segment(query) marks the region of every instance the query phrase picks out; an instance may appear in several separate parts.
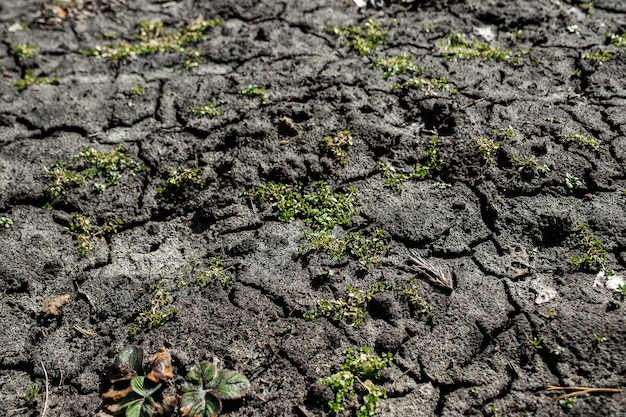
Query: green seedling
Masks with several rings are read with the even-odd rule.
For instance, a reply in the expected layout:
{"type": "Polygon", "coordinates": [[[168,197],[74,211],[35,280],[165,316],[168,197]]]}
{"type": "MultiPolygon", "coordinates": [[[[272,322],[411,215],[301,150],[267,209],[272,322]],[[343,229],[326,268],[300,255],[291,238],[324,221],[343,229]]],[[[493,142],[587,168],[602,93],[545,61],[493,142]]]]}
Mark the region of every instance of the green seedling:
{"type": "Polygon", "coordinates": [[[185,52],[185,59],[182,65],[181,72],[185,73],[190,71],[197,67],[207,60],[205,58],[198,49],[190,49],[185,52]]]}
{"type": "Polygon", "coordinates": [[[600,154],[604,151],[600,146],[599,142],[594,138],[579,132],[575,133],[573,132],[561,131],[557,136],[562,139],[569,143],[575,144],[579,147],[585,149],[589,149],[594,151],[599,154],[600,154]]]}
{"type": "Polygon", "coordinates": [[[595,9],[594,5],[592,2],[588,2],[586,3],[582,3],[578,4],[578,7],[589,15],[591,15],[594,13],[595,9]]]}
{"type": "Polygon", "coordinates": [[[604,337],[595,333],[593,334],[594,338],[594,344],[598,345],[607,341],[608,340],[607,337],[604,337]]]}
{"type": "Polygon", "coordinates": [[[201,178],[202,168],[187,168],[182,166],[174,169],[170,168],[166,169],[168,176],[162,186],[156,189],[156,194],[161,197],[165,197],[170,196],[179,191],[182,187],[191,185],[200,189],[204,188],[206,185],[205,181],[201,178]]]}
{"type": "Polygon", "coordinates": [[[576,396],[573,396],[558,400],[560,406],[564,409],[566,410],[570,410],[574,407],[576,400],[576,396]]]}
{"type": "Polygon", "coordinates": [[[410,174],[398,173],[396,169],[391,164],[386,161],[382,160],[378,160],[376,163],[378,170],[381,171],[386,180],[382,183],[387,187],[390,187],[396,194],[401,195],[405,190],[405,183],[411,176],[410,174]]]}
{"type": "Polygon", "coordinates": [[[38,400],[41,398],[41,394],[40,389],[37,385],[33,384],[30,384],[27,391],[23,394],[22,393],[22,397],[25,401],[29,402],[34,400],[38,400]]]}
{"type": "Polygon", "coordinates": [[[224,103],[222,100],[218,100],[213,103],[209,102],[202,106],[197,107],[191,106],[188,111],[193,114],[197,116],[205,116],[214,117],[219,116],[224,114],[224,110],[217,108],[224,103]]]}
{"type": "Polygon", "coordinates": [[[52,166],[52,170],[45,175],[48,181],[43,191],[48,196],[48,202],[44,207],[49,209],[69,195],[72,189],[78,187],[87,180],[95,180],[94,191],[103,192],[106,188],[103,183],[110,185],[117,185],[125,172],[134,175],[145,170],[145,166],[127,156],[124,147],[120,146],[108,153],[98,151],[92,148],[83,148],[78,155],[67,160],[55,162],[52,166]]]}
{"type": "Polygon", "coordinates": [[[143,95],[147,92],[147,88],[144,87],[138,84],[135,84],[131,89],[131,93],[134,95],[139,96],[143,95]]]}
{"type": "Polygon", "coordinates": [[[392,288],[398,296],[406,300],[412,308],[416,310],[417,312],[426,316],[431,322],[435,320],[435,313],[433,307],[421,296],[421,291],[416,282],[415,278],[411,278],[402,283],[387,283],[387,286],[392,288]]]}
{"type": "Polygon", "coordinates": [[[411,175],[411,177],[420,179],[424,178],[431,173],[437,171],[441,171],[443,167],[440,161],[438,147],[442,145],[438,138],[434,138],[430,140],[428,148],[421,154],[420,161],[411,175]]]}
{"type": "Polygon", "coordinates": [[[388,79],[394,76],[409,73],[420,75],[423,73],[423,68],[417,66],[413,64],[414,56],[406,54],[402,54],[394,57],[384,59],[382,58],[376,58],[375,62],[372,65],[373,68],[379,68],[383,70],[383,78],[388,79]]]}
{"type": "Polygon", "coordinates": [[[18,59],[22,63],[26,60],[30,58],[36,57],[38,54],[38,50],[37,46],[29,44],[10,44],[10,48],[13,53],[18,59]]]}
{"type": "Polygon", "coordinates": [[[538,163],[535,155],[529,155],[531,156],[518,157],[514,157],[513,161],[518,167],[518,172],[531,176],[540,175],[544,175],[550,171],[550,170],[547,164],[543,164],[541,165],[538,163]]]}
{"type": "Polygon", "coordinates": [[[186,377],[186,383],[182,389],[184,392],[180,399],[179,406],[179,410],[182,417],[215,417],[219,415],[222,409],[222,401],[227,400],[238,399],[244,397],[251,386],[249,381],[243,374],[233,371],[217,369],[214,364],[204,361],[193,366],[190,370],[186,377]]]}
{"type": "Polygon", "coordinates": [[[34,71],[31,69],[26,69],[23,78],[20,79],[14,82],[14,84],[20,92],[32,85],[58,85],[60,80],[56,77],[51,78],[37,77],[34,75],[34,71]]]}
{"type": "Polygon", "coordinates": [[[142,331],[152,329],[161,326],[166,322],[170,320],[178,313],[177,307],[167,308],[171,302],[169,291],[165,287],[166,279],[155,284],[155,288],[150,307],[143,310],[135,319],[133,324],[128,332],[129,337],[133,337],[142,331]]]}
{"type": "Polygon", "coordinates": [[[349,348],[345,352],[346,358],[341,371],[322,380],[322,384],[331,387],[336,397],[328,403],[331,410],[337,414],[345,409],[345,403],[347,398],[357,395],[363,395],[356,413],[357,417],[367,417],[376,415],[380,400],[386,398],[387,392],[372,382],[380,379],[380,371],[393,365],[393,355],[389,353],[382,353],[380,357],[371,354],[369,347],[363,347],[357,352],[349,348]]]}
{"type": "Polygon", "coordinates": [[[346,45],[356,50],[363,56],[369,55],[372,52],[381,44],[385,44],[385,38],[389,32],[388,30],[383,30],[380,24],[372,18],[367,18],[364,27],[354,26],[348,26],[341,28],[334,26],[327,26],[324,31],[334,34],[338,36],[342,36],[346,38],[346,45]]]}
{"type": "Polygon", "coordinates": [[[155,401],[152,396],[156,392],[161,388],[161,383],[155,385],[149,381],[143,376],[137,376],[131,380],[130,387],[131,385],[132,391],[123,400],[119,408],[120,411],[125,410],[125,417],[152,417],[155,411],[155,401]]]}
{"type": "Polygon", "coordinates": [[[194,22],[186,27],[176,32],[166,34],[162,22],[149,22],[145,21],[141,22],[138,34],[136,35],[137,41],[133,43],[124,41],[112,43],[104,46],[97,46],[91,49],[81,51],[82,54],[93,57],[108,58],[115,61],[136,55],[146,55],[158,53],[185,53],[185,46],[205,40],[205,33],[208,28],[215,26],[221,25],[221,20],[204,20],[199,22],[194,22]]]}
{"type": "Polygon", "coordinates": [[[124,226],[124,222],[120,220],[112,220],[100,227],[92,227],[89,219],[83,214],[76,211],[73,215],[74,220],[70,222],[68,229],[74,236],[78,249],[77,257],[83,258],[89,254],[93,249],[91,242],[92,238],[97,237],[104,237],[116,233],[124,226]]]}
{"type": "Polygon", "coordinates": [[[332,153],[335,159],[344,165],[348,165],[348,152],[347,154],[348,147],[353,145],[353,140],[351,134],[349,130],[344,130],[339,132],[334,136],[326,136],[323,140],[325,144],[327,149],[332,153]]]}
{"type": "Polygon", "coordinates": [[[266,104],[268,100],[268,96],[266,88],[257,86],[256,84],[251,84],[238,91],[239,94],[251,97],[260,97],[263,104],[266,104]]]}
{"type": "Polygon", "coordinates": [[[612,275],[613,271],[607,268],[608,258],[608,252],[603,248],[601,240],[595,237],[584,223],[582,223],[573,230],[578,233],[579,244],[579,248],[583,253],[582,257],[576,256],[571,256],[570,261],[574,267],[579,268],[585,266],[588,268],[596,268],[601,270],[607,275],[612,275]]]}
{"type": "Polygon", "coordinates": [[[315,230],[330,230],[336,225],[345,225],[356,212],[353,207],[356,194],[356,190],[350,188],[346,194],[333,193],[327,183],[323,181],[319,181],[313,193],[305,193],[300,183],[289,185],[270,181],[260,187],[254,192],[247,192],[261,203],[269,203],[278,210],[280,220],[290,222],[297,218],[301,219],[315,230]]]}
{"type": "Polygon", "coordinates": [[[13,224],[13,222],[11,218],[7,217],[0,217],[0,229],[4,228],[5,229],[9,229],[13,224]]]}
{"type": "Polygon", "coordinates": [[[444,57],[450,59],[476,59],[501,61],[508,62],[515,65],[520,65],[522,56],[530,53],[530,50],[520,51],[514,51],[492,46],[487,43],[482,43],[472,40],[468,40],[466,34],[448,34],[444,39],[440,40],[440,48],[444,57]]]}
{"type": "Polygon", "coordinates": [[[210,284],[211,282],[218,281],[225,286],[232,285],[233,282],[231,277],[226,274],[222,265],[221,257],[217,256],[212,258],[210,265],[207,269],[198,273],[189,281],[189,285],[203,288],[210,284]]]}
{"type": "Polygon", "coordinates": [[[435,78],[430,78],[414,77],[402,83],[392,85],[392,89],[406,89],[411,88],[420,90],[424,92],[428,95],[436,95],[440,92],[454,94],[458,94],[458,90],[449,83],[449,79],[447,77],[435,78]]]}
{"type": "Polygon", "coordinates": [[[475,138],[471,143],[470,146],[476,150],[486,165],[492,165],[499,150],[501,145],[501,143],[490,139],[483,136],[475,138]]]}
{"type": "Polygon", "coordinates": [[[543,348],[543,339],[541,338],[532,338],[527,334],[525,334],[526,339],[534,349],[539,350],[543,348]]]}
{"type": "Polygon", "coordinates": [[[584,185],[582,181],[578,178],[574,176],[569,173],[566,173],[566,177],[564,182],[567,189],[570,190],[576,190],[580,188],[584,185]]]}
{"type": "Polygon", "coordinates": [[[342,238],[338,238],[328,229],[324,229],[313,232],[305,232],[304,236],[309,242],[298,249],[300,254],[304,253],[307,249],[312,248],[320,250],[328,254],[330,258],[338,260],[348,256],[358,260],[361,264],[366,266],[373,265],[381,265],[380,257],[389,253],[385,243],[387,236],[384,230],[376,230],[369,238],[361,235],[360,232],[352,232],[347,234],[342,238]]]}
{"type": "Polygon", "coordinates": [[[609,42],[615,47],[626,48],[626,33],[619,35],[608,31],[604,33],[604,34],[609,42]]]}
{"type": "Polygon", "coordinates": [[[622,284],[617,287],[617,291],[623,296],[626,296],[626,284],[622,284]]]}
{"type": "Polygon", "coordinates": [[[612,59],[613,59],[614,55],[611,53],[607,51],[603,51],[599,52],[589,52],[583,53],[581,54],[581,58],[587,60],[596,62],[601,63],[606,62],[612,59]]]}

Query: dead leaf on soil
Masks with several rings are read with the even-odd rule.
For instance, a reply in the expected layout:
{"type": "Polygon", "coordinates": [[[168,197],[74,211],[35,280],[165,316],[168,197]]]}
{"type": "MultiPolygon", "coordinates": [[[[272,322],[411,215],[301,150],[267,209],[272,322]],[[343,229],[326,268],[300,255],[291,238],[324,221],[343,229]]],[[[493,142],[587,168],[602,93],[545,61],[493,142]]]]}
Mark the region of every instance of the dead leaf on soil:
{"type": "Polygon", "coordinates": [[[172,365],[172,361],[171,356],[165,347],[161,347],[159,351],[151,358],[150,363],[150,371],[145,378],[155,383],[159,383],[161,381],[166,381],[174,376],[172,365]]]}
{"type": "Polygon", "coordinates": [[[42,312],[48,314],[57,316],[61,314],[61,310],[62,306],[70,302],[72,297],[68,294],[65,294],[52,299],[47,299],[43,301],[42,306],[42,312]]]}

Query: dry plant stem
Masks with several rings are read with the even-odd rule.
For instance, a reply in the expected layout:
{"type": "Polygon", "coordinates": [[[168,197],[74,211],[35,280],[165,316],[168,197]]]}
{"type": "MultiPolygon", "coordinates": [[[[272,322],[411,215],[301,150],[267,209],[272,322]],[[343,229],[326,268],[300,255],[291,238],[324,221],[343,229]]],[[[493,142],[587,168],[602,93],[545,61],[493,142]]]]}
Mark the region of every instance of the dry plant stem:
{"type": "Polygon", "coordinates": [[[49,388],[49,384],[48,375],[45,367],[42,361],[40,361],[44,374],[45,378],[45,398],[43,408],[41,413],[41,417],[45,417],[47,410],[48,406],[49,388]]]}
{"type": "Polygon", "coordinates": [[[422,273],[434,284],[452,291],[454,290],[454,286],[451,275],[445,273],[440,269],[434,266],[418,255],[414,251],[410,250],[412,256],[408,257],[416,264],[418,270],[422,273]]]}
{"type": "Polygon", "coordinates": [[[573,391],[573,392],[559,396],[558,399],[565,399],[570,397],[582,395],[587,394],[598,394],[615,393],[619,393],[622,391],[620,389],[612,388],[603,388],[581,387],[568,387],[552,386],[548,386],[547,390],[553,391],[551,390],[573,391]]]}

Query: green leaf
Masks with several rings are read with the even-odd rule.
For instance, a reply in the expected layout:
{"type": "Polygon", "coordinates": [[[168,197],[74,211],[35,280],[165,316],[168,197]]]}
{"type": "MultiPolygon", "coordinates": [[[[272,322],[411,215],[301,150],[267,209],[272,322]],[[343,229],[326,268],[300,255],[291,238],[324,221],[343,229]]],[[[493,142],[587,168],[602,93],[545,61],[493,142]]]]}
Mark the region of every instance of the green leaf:
{"type": "Polygon", "coordinates": [[[119,352],[108,374],[109,379],[113,381],[122,380],[128,380],[135,377],[139,374],[143,373],[143,350],[131,346],[125,348],[119,352]]]}
{"type": "Polygon", "coordinates": [[[215,387],[211,393],[221,400],[236,399],[243,397],[250,387],[250,382],[243,374],[227,370],[220,370],[217,377],[215,379],[215,387]]]}
{"type": "Polygon", "coordinates": [[[154,406],[155,402],[151,395],[160,389],[161,383],[151,388],[146,387],[146,379],[142,376],[138,376],[131,380],[130,384],[133,391],[124,398],[120,406],[120,410],[126,409],[125,414],[126,417],[152,417],[155,410],[154,406]]]}
{"type": "Polygon", "coordinates": [[[217,417],[221,411],[221,401],[210,394],[198,391],[194,391],[183,394],[180,400],[180,412],[183,417],[187,416],[217,417]]]}

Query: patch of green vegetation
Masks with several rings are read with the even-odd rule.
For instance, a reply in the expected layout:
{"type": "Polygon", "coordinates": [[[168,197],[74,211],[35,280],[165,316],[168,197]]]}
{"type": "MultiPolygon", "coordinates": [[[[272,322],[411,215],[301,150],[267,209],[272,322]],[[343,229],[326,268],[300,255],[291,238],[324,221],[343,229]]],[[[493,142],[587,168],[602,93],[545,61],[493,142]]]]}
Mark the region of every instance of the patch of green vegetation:
{"type": "Polygon", "coordinates": [[[540,175],[544,175],[550,171],[550,170],[547,164],[539,164],[535,155],[529,155],[531,156],[518,157],[514,157],[513,161],[518,167],[518,171],[524,174],[531,176],[540,175]]]}
{"type": "Polygon", "coordinates": [[[385,243],[387,236],[384,230],[381,229],[376,231],[369,237],[362,236],[360,232],[354,232],[346,234],[343,238],[339,238],[326,229],[309,233],[305,233],[304,237],[310,241],[298,249],[301,254],[311,247],[322,251],[328,254],[331,259],[341,259],[347,256],[350,256],[358,260],[362,265],[380,265],[380,261],[379,257],[388,253],[385,243]]]}
{"type": "Polygon", "coordinates": [[[138,84],[135,84],[131,89],[131,93],[134,95],[139,96],[143,95],[147,92],[147,88],[142,86],[138,84]]]}
{"type": "Polygon", "coordinates": [[[471,142],[470,146],[476,150],[482,159],[484,163],[488,165],[492,165],[499,150],[501,145],[501,143],[488,138],[483,136],[481,136],[476,138],[471,142]]]}
{"type": "Polygon", "coordinates": [[[576,144],[578,147],[592,150],[599,154],[600,154],[604,151],[600,146],[599,142],[591,136],[586,135],[580,132],[573,132],[561,131],[557,136],[563,139],[567,142],[576,144]]]}
{"type": "Polygon", "coordinates": [[[135,55],[146,55],[158,53],[185,53],[185,47],[190,44],[205,40],[204,32],[211,27],[221,25],[221,20],[204,20],[199,23],[195,22],[184,28],[172,33],[166,34],[162,22],[151,22],[145,21],[141,22],[138,34],[136,35],[137,41],[133,43],[125,41],[117,42],[102,46],[97,46],[91,49],[81,51],[84,55],[115,60],[123,59],[135,55]]]}
{"type": "Polygon", "coordinates": [[[37,385],[33,384],[30,384],[27,391],[22,394],[22,398],[27,402],[40,399],[41,397],[41,393],[40,389],[37,385]]]}
{"type": "Polygon", "coordinates": [[[92,250],[91,240],[95,237],[104,237],[116,233],[124,226],[124,222],[121,220],[112,220],[99,227],[92,227],[89,219],[83,214],[78,212],[74,212],[73,215],[74,220],[69,223],[69,230],[74,236],[74,238],[78,247],[78,257],[82,258],[88,255],[92,250]]]}
{"type": "Polygon", "coordinates": [[[401,54],[394,57],[384,59],[382,58],[376,58],[375,62],[372,65],[373,68],[379,68],[383,70],[383,78],[388,79],[396,75],[400,75],[409,72],[420,76],[423,72],[423,68],[415,66],[413,63],[414,56],[407,54],[401,54]]]}
{"type": "Polygon", "coordinates": [[[559,400],[559,404],[562,408],[566,410],[570,410],[574,407],[576,400],[576,396],[573,396],[562,399],[559,400]]]}
{"type": "Polygon", "coordinates": [[[201,178],[202,170],[200,167],[194,168],[188,168],[180,166],[174,169],[170,168],[165,168],[168,176],[162,186],[156,189],[156,194],[161,197],[166,197],[174,194],[180,190],[184,186],[192,185],[200,189],[204,188],[206,185],[205,181],[201,178]]]}
{"type": "Polygon", "coordinates": [[[403,283],[393,282],[386,285],[391,286],[397,295],[407,301],[412,308],[418,312],[428,317],[431,322],[435,320],[435,313],[433,307],[422,297],[420,288],[418,286],[415,278],[410,278],[403,283]]]}
{"type": "Polygon", "coordinates": [[[128,171],[130,175],[134,175],[145,170],[145,166],[126,155],[124,146],[120,146],[108,153],[98,151],[90,147],[83,148],[78,155],[67,160],[55,162],[52,166],[52,170],[46,174],[48,182],[43,190],[49,200],[44,207],[49,209],[69,194],[73,188],[79,186],[89,179],[96,180],[94,187],[95,191],[103,192],[106,187],[105,183],[109,185],[117,185],[122,178],[124,172],[128,171]]]}
{"type": "Polygon", "coordinates": [[[56,77],[51,78],[39,77],[35,77],[33,69],[26,69],[23,78],[20,79],[14,82],[14,84],[20,92],[32,85],[58,85],[60,80],[56,77]]]}
{"type": "Polygon", "coordinates": [[[614,55],[611,53],[607,51],[603,51],[599,52],[586,52],[581,54],[581,58],[584,59],[600,63],[609,61],[609,60],[613,59],[614,55]]]}
{"type": "Polygon", "coordinates": [[[520,65],[522,56],[530,53],[530,50],[520,51],[515,51],[504,49],[485,43],[478,42],[473,40],[469,40],[465,34],[448,34],[445,38],[440,41],[440,45],[444,58],[455,59],[477,59],[503,61],[516,65],[520,65]]]}
{"type": "Polygon", "coordinates": [[[591,2],[585,2],[587,3],[582,3],[578,4],[578,7],[589,15],[591,15],[594,13],[595,9],[594,4],[591,2]]]}
{"type": "Polygon", "coordinates": [[[577,268],[581,268],[585,266],[588,268],[596,268],[604,272],[606,276],[613,275],[613,271],[607,267],[608,259],[608,252],[603,248],[601,240],[594,236],[589,230],[586,224],[581,223],[573,230],[577,233],[579,241],[579,248],[583,254],[582,257],[576,256],[571,256],[570,260],[573,266],[577,268]]]}
{"type": "Polygon", "coordinates": [[[224,268],[222,265],[222,261],[221,257],[217,256],[211,259],[211,262],[207,269],[200,272],[190,279],[188,283],[189,285],[203,288],[215,281],[219,281],[223,286],[228,286],[233,284],[232,278],[224,272],[224,268]]]}
{"type": "Polygon", "coordinates": [[[348,147],[353,145],[353,140],[351,134],[349,130],[344,130],[339,132],[334,136],[326,136],[323,140],[325,144],[327,149],[332,153],[335,159],[344,165],[348,165],[348,155],[347,153],[348,147]]]}
{"type": "Polygon", "coordinates": [[[333,193],[327,183],[323,181],[317,182],[317,188],[310,194],[304,192],[300,183],[289,185],[270,181],[258,188],[252,195],[261,203],[269,203],[278,209],[280,220],[290,222],[296,218],[300,218],[314,229],[319,230],[323,229],[330,230],[336,225],[345,225],[356,212],[353,207],[356,191],[350,188],[346,194],[338,193],[333,193]]]}
{"type": "Polygon", "coordinates": [[[328,402],[331,411],[337,414],[346,409],[346,400],[357,395],[362,396],[362,400],[357,404],[356,417],[369,417],[377,414],[377,408],[381,399],[385,399],[388,393],[373,382],[380,379],[380,371],[393,365],[393,355],[389,353],[382,353],[380,357],[372,354],[370,348],[364,346],[357,352],[350,348],[345,351],[345,360],[341,371],[322,380],[322,384],[331,387],[335,395],[335,399],[328,402]]]}
{"type": "Polygon", "coordinates": [[[456,88],[449,84],[449,80],[447,77],[435,78],[430,78],[414,77],[402,83],[392,85],[392,89],[402,89],[411,88],[418,89],[430,95],[435,95],[439,92],[458,94],[458,90],[456,88]]]}
{"type": "Polygon", "coordinates": [[[352,47],[364,56],[368,55],[378,47],[378,45],[385,43],[385,38],[389,32],[388,30],[383,30],[380,24],[372,18],[367,18],[364,27],[354,26],[346,26],[342,28],[335,26],[327,26],[325,29],[326,32],[332,33],[338,36],[344,36],[346,39],[346,45],[352,47]]]}
{"type": "Polygon", "coordinates": [[[38,54],[38,49],[36,45],[26,44],[10,44],[10,48],[13,53],[18,59],[20,62],[24,62],[26,60],[30,58],[36,57],[38,54]]]}
{"type": "Polygon", "coordinates": [[[222,100],[218,100],[213,103],[207,103],[203,106],[195,107],[194,106],[190,107],[188,111],[193,114],[197,116],[204,116],[215,117],[224,114],[224,111],[218,108],[218,107],[224,103],[222,100]]]}
{"type": "Polygon", "coordinates": [[[267,91],[265,87],[260,87],[255,84],[250,84],[243,88],[238,91],[239,94],[251,97],[260,97],[263,104],[267,103],[268,97],[267,91]]]}
{"type": "Polygon", "coordinates": [[[420,163],[417,164],[415,169],[411,176],[419,179],[424,178],[431,173],[437,171],[441,171],[443,167],[440,161],[438,148],[441,146],[441,141],[437,138],[431,139],[427,148],[420,156],[420,163]]]}
{"type": "Polygon", "coordinates": [[[626,33],[619,35],[606,31],[604,34],[609,42],[614,46],[617,47],[626,48],[626,33]]]}
{"type": "Polygon", "coordinates": [[[177,307],[167,308],[171,304],[170,294],[166,287],[167,280],[158,281],[154,286],[154,292],[152,298],[150,307],[143,310],[135,319],[133,324],[128,332],[129,337],[133,337],[145,330],[149,330],[161,326],[166,322],[172,319],[178,312],[177,307]]]}
{"type": "Polygon", "coordinates": [[[375,163],[379,171],[380,170],[385,178],[384,185],[391,188],[398,195],[402,194],[405,190],[405,183],[411,176],[410,174],[398,173],[396,169],[391,164],[383,160],[379,160],[375,163]]]}
{"type": "Polygon", "coordinates": [[[7,217],[0,217],[0,229],[5,228],[3,229],[7,229],[10,228],[13,224],[13,222],[11,218],[7,217]]]}
{"type": "Polygon", "coordinates": [[[198,49],[190,49],[185,52],[185,59],[182,64],[181,72],[185,73],[190,71],[195,68],[199,66],[207,60],[205,58],[198,49]]]}
{"type": "Polygon", "coordinates": [[[570,190],[576,190],[583,186],[584,185],[582,181],[578,178],[569,173],[566,173],[566,177],[564,182],[567,189],[570,190]]]}
{"type": "Polygon", "coordinates": [[[623,296],[626,296],[626,284],[622,284],[617,287],[617,291],[623,296]]]}
{"type": "Polygon", "coordinates": [[[536,337],[531,339],[531,337],[527,334],[525,334],[526,339],[534,349],[539,350],[543,348],[543,339],[541,338],[536,337]]]}

